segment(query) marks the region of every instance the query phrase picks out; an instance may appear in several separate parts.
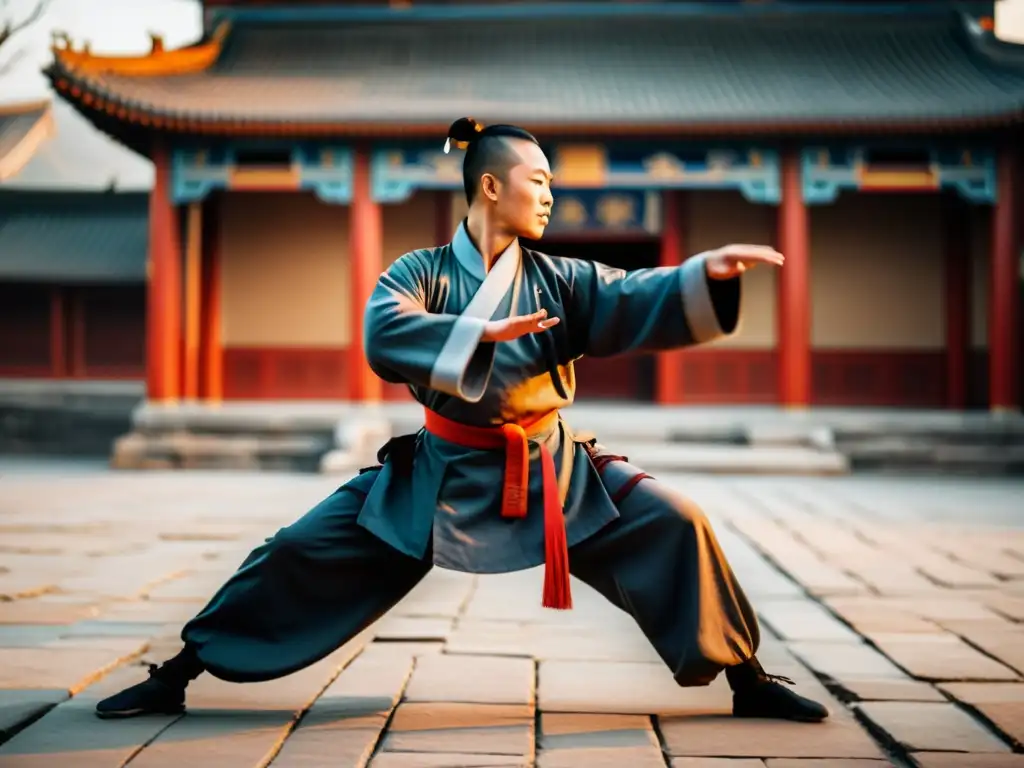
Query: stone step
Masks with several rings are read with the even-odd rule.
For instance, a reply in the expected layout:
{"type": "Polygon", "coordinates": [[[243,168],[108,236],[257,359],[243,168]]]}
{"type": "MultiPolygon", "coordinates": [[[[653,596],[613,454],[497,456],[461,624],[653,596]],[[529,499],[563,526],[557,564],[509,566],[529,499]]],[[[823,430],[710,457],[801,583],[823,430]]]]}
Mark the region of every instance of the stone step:
{"type": "Polygon", "coordinates": [[[270,436],[265,435],[168,433],[151,434],[134,432],[117,439],[110,464],[117,469],[229,469],[280,470],[313,472],[318,471],[322,457],[333,448],[332,436],[299,434],[270,436]]]}
{"type": "Polygon", "coordinates": [[[689,444],[669,443],[657,444],[608,442],[609,449],[628,456],[632,463],[652,472],[694,472],[724,474],[835,475],[849,473],[849,466],[846,458],[837,452],[785,446],[731,446],[716,444],[689,444]]]}
{"type": "Polygon", "coordinates": [[[1024,443],[1007,445],[996,443],[991,444],[931,442],[890,437],[871,440],[864,440],[849,444],[839,443],[837,448],[846,455],[854,469],[925,470],[936,470],[996,474],[1024,474],[1024,443]]]}

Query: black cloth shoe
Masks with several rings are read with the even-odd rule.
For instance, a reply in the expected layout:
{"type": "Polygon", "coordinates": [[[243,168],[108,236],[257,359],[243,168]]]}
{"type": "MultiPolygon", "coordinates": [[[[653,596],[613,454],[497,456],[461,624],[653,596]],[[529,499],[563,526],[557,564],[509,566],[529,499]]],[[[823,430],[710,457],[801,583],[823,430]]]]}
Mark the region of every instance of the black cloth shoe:
{"type": "Polygon", "coordinates": [[[153,714],[182,714],[185,710],[185,686],[178,687],[166,682],[157,675],[158,667],[152,663],[149,667],[149,678],[99,702],[96,706],[96,715],[103,719],[124,718],[153,714]]]}
{"type": "Polygon", "coordinates": [[[781,719],[802,722],[821,722],[829,716],[829,712],[822,704],[801,696],[786,688],[779,683],[794,684],[789,678],[772,675],[764,675],[756,682],[735,690],[733,694],[733,713],[734,717],[749,718],[781,719]]]}

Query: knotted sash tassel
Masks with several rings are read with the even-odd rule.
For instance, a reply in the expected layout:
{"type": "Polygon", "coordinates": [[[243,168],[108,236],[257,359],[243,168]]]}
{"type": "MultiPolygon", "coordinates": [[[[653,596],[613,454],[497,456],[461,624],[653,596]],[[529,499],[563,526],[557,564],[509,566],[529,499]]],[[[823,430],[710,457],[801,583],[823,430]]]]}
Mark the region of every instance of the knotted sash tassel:
{"type": "Polygon", "coordinates": [[[542,603],[543,607],[559,610],[568,610],[572,608],[572,603],[568,549],[564,513],[559,495],[557,477],[553,457],[546,447],[541,446],[541,452],[544,504],[545,558],[545,574],[542,603]]]}
{"type": "Polygon", "coordinates": [[[529,445],[525,430],[517,424],[505,424],[500,427],[506,443],[505,470],[502,500],[502,516],[509,518],[525,518],[528,510],[529,486],[528,478],[529,472],[529,445]]]}
{"type": "MultiPolygon", "coordinates": [[[[501,513],[503,517],[522,518],[528,514],[529,490],[529,434],[541,434],[550,422],[557,420],[557,412],[553,412],[525,427],[518,424],[505,424],[500,427],[481,427],[462,424],[447,419],[427,408],[425,425],[428,432],[442,439],[471,448],[504,450],[506,454],[501,513]]],[[[543,485],[545,552],[545,573],[542,603],[544,607],[560,610],[572,609],[568,550],[564,514],[559,492],[554,460],[549,450],[544,445],[540,447],[543,485]]]]}

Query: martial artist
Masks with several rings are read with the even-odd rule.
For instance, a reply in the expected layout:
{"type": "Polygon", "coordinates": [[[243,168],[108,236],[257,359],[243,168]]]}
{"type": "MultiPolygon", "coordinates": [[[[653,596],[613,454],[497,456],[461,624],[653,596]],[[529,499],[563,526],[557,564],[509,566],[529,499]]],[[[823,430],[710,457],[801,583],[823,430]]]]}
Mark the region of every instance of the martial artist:
{"type": "Polygon", "coordinates": [[[149,678],[96,705],[102,718],[184,711],[186,684],[204,671],[229,682],[264,681],[290,674],[323,658],[382,616],[435,566],[478,574],[506,572],[544,565],[543,605],[555,609],[571,609],[570,572],[634,618],[680,686],[706,686],[724,671],[733,692],[733,715],[821,722],[829,712],[779,683],[793,681],[766,674],[755,656],[760,640],[758,620],[699,507],[565,422],[559,410],[572,403],[575,387],[573,362],[581,357],[667,350],[701,344],[734,332],[739,320],[742,272],[754,266],[781,267],[784,257],[768,246],[731,245],[689,258],[680,266],[622,271],[592,261],[553,257],[520,246],[519,238],[540,239],[552,215],[551,167],[534,136],[516,126],[483,126],[466,117],[452,124],[448,140],[465,148],[464,181],[469,210],[450,244],[403,254],[382,274],[365,310],[365,353],[374,372],[385,381],[406,384],[424,409],[424,429],[392,439],[378,452],[379,465],[365,469],[296,521],[256,548],[202,610],[182,628],[183,651],[158,667],[152,664],[149,678]]]}

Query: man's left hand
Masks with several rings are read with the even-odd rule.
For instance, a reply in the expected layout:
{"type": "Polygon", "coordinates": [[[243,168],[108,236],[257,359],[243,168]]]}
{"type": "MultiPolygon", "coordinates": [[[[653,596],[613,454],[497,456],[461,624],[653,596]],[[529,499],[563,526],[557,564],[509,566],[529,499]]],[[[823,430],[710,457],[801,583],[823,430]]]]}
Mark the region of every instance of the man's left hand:
{"type": "Polygon", "coordinates": [[[781,266],[784,262],[784,256],[773,248],[767,246],[740,244],[732,244],[721,247],[707,254],[705,261],[707,275],[710,279],[725,280],[739,276],[749,269],[762,264],[773,266],[781,266]]]}

